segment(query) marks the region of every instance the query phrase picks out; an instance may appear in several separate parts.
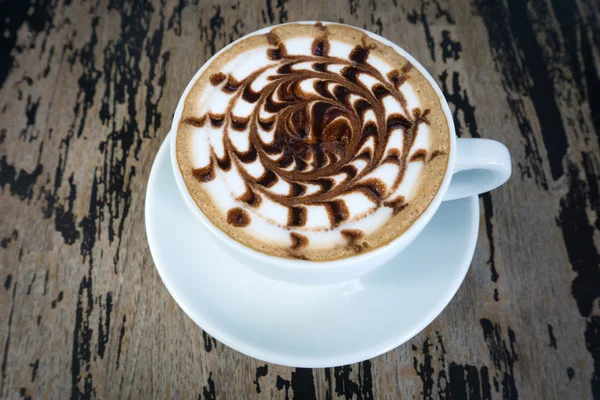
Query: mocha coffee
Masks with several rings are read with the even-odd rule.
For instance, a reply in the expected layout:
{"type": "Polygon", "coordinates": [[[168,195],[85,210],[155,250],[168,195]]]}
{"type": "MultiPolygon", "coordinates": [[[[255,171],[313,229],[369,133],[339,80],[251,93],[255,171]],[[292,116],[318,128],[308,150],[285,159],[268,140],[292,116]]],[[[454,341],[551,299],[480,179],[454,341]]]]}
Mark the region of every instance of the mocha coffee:
{"type": "Polygon", "coordinates": [[[399,53],[360,30],[342,25],[318,24],[289,24],[276,27],[265,34],[253,35],[239,40],[211,59],[187,95],[177,129],[176,156],[186,186],[198,206],[217,228],[244,245],[270,255],[319,261],[339,259],[378,248],[402,234],[426,209],[438,191],[446,172],[450,142],[450,131],[438,95],[427,79],[399,53]]]}

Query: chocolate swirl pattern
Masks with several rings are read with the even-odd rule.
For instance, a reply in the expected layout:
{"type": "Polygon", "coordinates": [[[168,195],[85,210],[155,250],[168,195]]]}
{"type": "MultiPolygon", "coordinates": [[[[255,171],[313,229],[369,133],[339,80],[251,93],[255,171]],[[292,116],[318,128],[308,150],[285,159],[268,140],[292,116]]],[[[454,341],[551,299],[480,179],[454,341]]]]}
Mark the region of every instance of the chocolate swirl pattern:
{"type": "Polygon", "coordinates": [[[314,233],[335,232],[339,242],[352,252],[360,252],[369,247],[367,242],[360,243],[366,231],[373,231],[385,219],[403,212],[407,206],[406,190],[401,190],[410,163],[426,164],[446,152],[432,147],[427,137],[430,109],[411,104],[403,91],[403,86],[413,93],[409,83],[412,67],[408,62],[384,73],[376,58],[370,63],[372,47],[364,41],[354,46],[345,58],[334,52],[325,27],[320,26],[321,34],[313,39],[308,54],[294,54],[274,31],[267,33],[266,62],[239,80],[225,70],[212,73],[209,78],[210,86],[226,100],[226,108],[217,112],[209,107],[197,115],[187,115],[180,123],[200,130],[208,144],[204,165],[195,165],[191,171],[194,179],[205,185],[220,179],[225,181],[234,200],[226,212],[228,224],[237,229],[248,227],[257,218],[287,232],[288,255],[302,258],[302,250],[311,247],[311,241],[320,241],[314,233]],[[382,210],[374,223],[362,224],[362,220],[382,210]]]}

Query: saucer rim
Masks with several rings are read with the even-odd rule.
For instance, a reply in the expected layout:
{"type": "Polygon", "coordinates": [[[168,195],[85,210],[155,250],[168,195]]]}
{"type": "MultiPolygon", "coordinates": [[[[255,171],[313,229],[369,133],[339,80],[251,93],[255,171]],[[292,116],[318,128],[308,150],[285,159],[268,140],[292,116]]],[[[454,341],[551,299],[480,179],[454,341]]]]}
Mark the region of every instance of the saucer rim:
{"type": "MultiPolygon", "coordinates": [[[[168,147],[170,148],[169,135],[163,141],[154,159],[148,181],[144,206],[145,227],[148,244],[153,261],[163,283],[174,300],[189,318],[197,325],[218,341],[233,349],[258,360],[284,366],[295,367],[321,368],[352,364],[379,356],[405,343],[424,329],[446,308],[459,289],[469,269],[475,250],[479,229],[479,204],[477,196],[452,201],[469,201],[469,213],[473,216],[469,230],[470,234],[457,272],[453,280],[449,281],[448,288],[432,308],[417,321],[407,333],[396,335],[391,339],[356,350],[350,350],[335,356],[320,357],[284,354],[268,350],[246,343],[238,338],[232,338],[202,313],[201,308],[188,303],[179,295],[175,284],[169,276],[167,261],[159,255],[157,250],[160,246],[156,232],[152,230],[151,211],[158,208],[153,205],[154,199],[150,194],[155,186],[159,186],[159,167],[168,168],[171,173],[170,160],[165,160],[163,165],[159,165],[162,157],[171,157],[168,147]]],[[[320,286],[324,285],[297,285],[307,287],[320,286]]],[[[277,280],[266,278],[277,284],[277,280]]],[[[340,282],[328,286],[339,286],[340,282]]]]}

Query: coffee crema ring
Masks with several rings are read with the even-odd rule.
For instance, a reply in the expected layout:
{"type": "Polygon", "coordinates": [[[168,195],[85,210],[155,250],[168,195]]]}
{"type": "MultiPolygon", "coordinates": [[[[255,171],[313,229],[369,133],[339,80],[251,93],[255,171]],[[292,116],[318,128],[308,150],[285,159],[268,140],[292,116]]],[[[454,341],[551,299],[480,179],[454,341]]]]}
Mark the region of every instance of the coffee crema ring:
{"type": "MultiPolygon", "coordinates": [[[[247,189],[238,199],[250,208],[258,208],[265,198],[288,208],[287,229],[306,230],[307,206],[325,206],[329,219],[329,230],[349,220],[349,209],[341,196],[358,192],[373,202],[373,210],[383,206],[391,208],[394,216],[406,207],[405,197],[393,194],[402,182],[408,162],[429,162],[441,153],[418,149],[409,157],[420,124],[428,124],[429,109],[413,108],[409,111],[405,97],[399,89],[408,80],[412,65],[408,63],[384,75],[367,62],[371,48],[359,45],[354,48],[347,59],[329,56],[330,44],[325,36],[313,39],[311,55],[290,55],[275,33],[270,31],[266,36],[271,47],[265,51],[272,64],[253,72],[241,81],[221,72],[209,76],[211,85],[232,96],[224,114],[209,113],[184,119],[182,123],[201,128],[207,124],[222,131],[224,155],[218,156],[212,147],[209,165],[192,170],[193,175],[199,182],[208,182],[216,178],[216,168],[226,172],[235,165],[247,189]],[[368,175],[385,164],[397,165],[397,173],[391,185],[368,175]],[[248,146],[244,150],[235,146],[230,135],[247,132],[248,146]],[[390,96],[400,105],[401,112],[386,115],[384,100],[390,96]],[[398,130],[402,133],[402,148],[386,148],[393,133],[398,130]],[[252,110],[249,115],[236,115],[234,111],[239,101],[248,102],[252,110]],[[261,176],[253,176],[246,166],[258,161],[265,170],[261,176]],[[267,83],[259,89],[253,89],[253,83],[266,76],[267,83]],[[375,83],[366,86],[361,77],[375,83]],[[289,189],[282,194],[280,182],[289,189]]],[[[227,221],[235,227],[248,226],[251,214],[237,207],[229,211],[227,221]]],[[[342,231],[349,245],[360,251],[360,230],[342,231]]],[[[307,238],[294,231],[291,235],[292,250],[306,246],[307,238]]]]}

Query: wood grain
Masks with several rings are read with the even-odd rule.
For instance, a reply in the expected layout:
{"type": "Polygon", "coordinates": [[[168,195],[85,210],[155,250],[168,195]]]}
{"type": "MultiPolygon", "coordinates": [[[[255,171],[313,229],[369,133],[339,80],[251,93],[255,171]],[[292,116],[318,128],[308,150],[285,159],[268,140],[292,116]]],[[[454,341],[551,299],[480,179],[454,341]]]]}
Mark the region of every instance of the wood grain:
{"type": "Polygon", "coordinates": [[[373,398],[520,399],[600,399],[600,5],[595,1],[519,0],[301,1],[249,0],[244,2],[84,0],[1,1],[0,7],[0,398],[190,398],[369,399],[373,398]],[[494,138],[507,144],[514,158],[514,175],[507,185],[481,197],[481,227],[476,254],[466,280],[446,310],[420,334],[396,350],[363,363],[326,369],[285,368],[251,359],[215,341],[188,318],[169,295],[156,272],[146,242],[143,217],[145,187],[152,162],[168,130],[175,105],[190,77],[210,56],[232,40],[264,26],[288,21],[317,19],[343,22],[372,30],[401,45],[423,63],[443,89],[453,111],[460,136],[494,138]]]}

